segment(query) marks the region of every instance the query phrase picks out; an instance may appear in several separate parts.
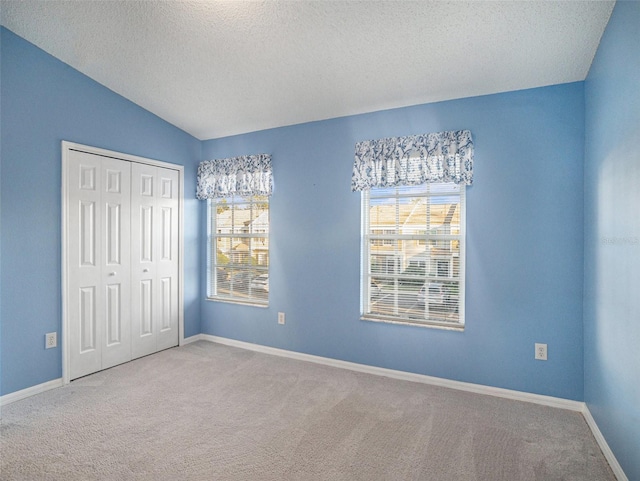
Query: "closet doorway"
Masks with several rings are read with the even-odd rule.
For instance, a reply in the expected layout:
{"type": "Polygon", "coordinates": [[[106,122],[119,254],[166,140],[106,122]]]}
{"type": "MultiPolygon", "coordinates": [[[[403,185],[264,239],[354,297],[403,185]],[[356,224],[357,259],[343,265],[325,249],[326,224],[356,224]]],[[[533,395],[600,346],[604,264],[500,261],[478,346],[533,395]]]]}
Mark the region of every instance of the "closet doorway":
{"type": "Polygon", "coordinates": [[[182,166],[62,141],[62,216],[63,378],[65,382],[183,343],[183,178],[184,170],[182,166]]]}

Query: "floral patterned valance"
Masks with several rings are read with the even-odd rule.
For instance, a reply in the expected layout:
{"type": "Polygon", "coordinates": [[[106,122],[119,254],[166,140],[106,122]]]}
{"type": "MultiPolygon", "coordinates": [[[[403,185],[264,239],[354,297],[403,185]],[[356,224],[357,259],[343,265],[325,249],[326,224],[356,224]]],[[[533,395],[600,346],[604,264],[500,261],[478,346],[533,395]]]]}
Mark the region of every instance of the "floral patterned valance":
{"type": "Polygon", "coordinates": [[[246,196],[255,195],[271,196],[273,187],[271,155],[266,154],[253,155],[205,161],[201,162],[198,168],[197,199],[209,199],[234,195],[246,196]]]}
{"type": "Polygon", "coordinates": [[[352,191],[359,191],[379,187],[403,186],[439,182],[450,182],[471,185],[473,174],[473,143],[470,131],[462,130],[365,141],[357,143],[355,149],[355,159],[352,177],[352,191]]]}

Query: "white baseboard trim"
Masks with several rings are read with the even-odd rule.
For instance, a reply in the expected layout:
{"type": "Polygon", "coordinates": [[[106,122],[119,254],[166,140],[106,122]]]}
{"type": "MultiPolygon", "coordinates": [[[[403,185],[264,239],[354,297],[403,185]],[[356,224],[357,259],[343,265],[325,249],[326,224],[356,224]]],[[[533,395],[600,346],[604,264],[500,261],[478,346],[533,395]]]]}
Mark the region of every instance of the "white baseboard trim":
{"type": "MultiPolygon", "coordinates": [[[[577,401],[470,383],[372,366],[291,351],[205,334],[198,334],[184,339],[181,345],[186,345],[201,340],[268,354],[340,368],[397,379],[450,388],[464,391],[522,401],[563,409],[580,412],[585,420],[618,481],[629,481],[622,468],[618,462],[585,403],[577,401]]],[[[4,406],[40,393],[63,386],[63,379],[59,378],[15,392],[0,396],[0,406],[4,406]]]]}
{"type": "Polygon", "coordinates": [[[201,340],[206,340],[202,338],[203,334],[196,334],[196,335],[188,337],[189,338],[183,338],[182,343],[179,345],[185,345],[201,340]]]}
{"type": "Polygon", "coordinates": [[[278,356],[361,372],[393,378],[465,391],[532,403],[579,412],[583,412],[584,408],[583,402],[512,390],[452,380],[419,374],[371,366],[291,351],[205,334],[200,334],[196,340],[202,340],[278,356]]]}
{"type": "Polygon", "coordinates": [[[582,413],[598,444],[603,454],[608,462],[618,481],[628,481],[627,477],[597,425],[585,402],[585,404],[582,413]]]}
{"type": "Polygon", "coordinates": [[[62,378],[59,378],[40,384],[18,391],[10,393],[0,397],[0,406],[4,406],[11,403],[24,399],[43,392],[63,386],[63,382],[62,378]]]}
{"type": "Polygon", "coordinates": [[[291,351],[205,334],[200,334],[189,338],[189,343],[201,340],[283,357],[366,373],[404,380],[499,397],[579,412],[583,415],[597,442],[618,481],[629,481],[597,425],[588,408],[584,402],[577,401],[476,384],[395,370],[371,366],[291,351]]]}

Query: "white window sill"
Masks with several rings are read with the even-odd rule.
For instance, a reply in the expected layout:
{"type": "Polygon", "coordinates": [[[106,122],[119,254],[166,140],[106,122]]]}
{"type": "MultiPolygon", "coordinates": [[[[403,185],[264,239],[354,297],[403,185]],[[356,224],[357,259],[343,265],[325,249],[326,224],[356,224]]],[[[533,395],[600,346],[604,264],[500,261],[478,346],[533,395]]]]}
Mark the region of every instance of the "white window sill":
{"type": "Polygon", "coordinates": [[[220,302],[231,304],[241,305],[245,306],[263,308],[268,308],[270,304],[266,303],[266,304],[248,301],[247,302],[226,298],[210,297],[205,298],[207,301],[220,302]]]}
{"type": "Polygon", "coordinates": [[[424,321],[422,322],[410,320],[402,320],[387,318],[368,316],[362,316],[359,320],[370,322],[374,322],[391,324],[412,326],[417,327],[430,328],[462,332],[464,331],[464,324],[449,324],[424,321]]]}

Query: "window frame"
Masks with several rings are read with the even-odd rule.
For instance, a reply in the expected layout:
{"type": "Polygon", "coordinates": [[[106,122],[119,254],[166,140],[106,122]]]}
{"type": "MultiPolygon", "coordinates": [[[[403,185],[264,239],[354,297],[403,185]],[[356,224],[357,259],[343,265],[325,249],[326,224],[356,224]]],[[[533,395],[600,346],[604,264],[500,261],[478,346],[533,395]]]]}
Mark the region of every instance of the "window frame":
{"type": "MultiPolygon", "coordinates": [[[[429,229],[425,226],[419,228],[420,234],[398,234],[401,226],[396,215],[394,241],[415,241],[416,245],[427,247],[443,241],[458,242],[459,255],[458,296],[457,306],[458,314],[458,321],[444,321],[431,318],[423,319],[405,316],[373,313],[371,307],[373,303],[371,293],[372,278],[379,274],[371,271],[371,259],[376,256],[380,257],[385,254],[370,251],[371,244],[380,238],[372,232],[383,228],[379,225],[372,228],[370,222],[371,196],[378,192],[384,192],[378,198],[427,198],[443,195],[442,192],[430,192],[429,183],[416,186],[400,186],[395,188],[395,195],[388,195],[389,188],[375,188],[361,191],[361,269],[360,304],[361,320],[461,331],[465,328],[466,244],[466,188],[465,184],[435,183],[440,186],[452,186],[452,190],[459,189],[459,234],[447,234],[444,240],[442,235],[432,234],[433,226],[429,229]],[[424,189],[420,196],[415,194],[412,189],[424,189]]],[[[435,283],[438,276],[434,279],[425,272],[422,284],[435,283]]],[[[438,271],[441,258],[437,257],[431,258],[438,271]]],[[[453,258],[449,260],[450,272],[453,271],[453,258]]],[[[402,277],[401,269],[394,275],[398,278],[402,277]]],[[[443,194],[458,195],[450,190],[443,194]]],[[[396,285],[395,294],[397,300],[399,291],[396,285]]],[[[399,257],[396,262],[402,262],[399,257]]],[[[405,268],[409,267],[410,261],[405,268]]]]}
{"type": "MultiPolygon", "coordinates": [[[[206,300],[262,307],[269,307],[270,292],[266,289],[266,298],[264,299],[250,295],[246,297],[219,294],[218,266],[217,246],[220,239],[229,239],[229,243],[234,239],[250,239],[250,244],[261,239],[266,240],[266,254],[269,259],[270,245],[270,198],[262,195],[250,196],[231,195],[227,197],[207,199],[207,287],[206,300]],[[256,232],[247,232],[248,226],[237,225],[232,221],[229,232],[223,232],[217,225],[217,208],[223,200],[232,199],[225,204],[231,208],[237,205],[267,203],[267,227],[256,232]]],[[[270,259],[265,266],[258,264],[246,269],[242,267],[242,263],[229,263],[228,266],[236,266],[236,272],[248,271],[247,272],[255,271],[269,276],[270,268],[270,259]]],[[[256,277],[252,277],[248,282],[247,291],[251,295],[251,283],[256,277]]],[[[259,215],[250,218],[259,219],[259,215]]]]}

